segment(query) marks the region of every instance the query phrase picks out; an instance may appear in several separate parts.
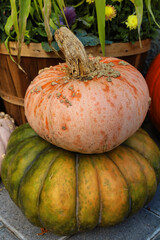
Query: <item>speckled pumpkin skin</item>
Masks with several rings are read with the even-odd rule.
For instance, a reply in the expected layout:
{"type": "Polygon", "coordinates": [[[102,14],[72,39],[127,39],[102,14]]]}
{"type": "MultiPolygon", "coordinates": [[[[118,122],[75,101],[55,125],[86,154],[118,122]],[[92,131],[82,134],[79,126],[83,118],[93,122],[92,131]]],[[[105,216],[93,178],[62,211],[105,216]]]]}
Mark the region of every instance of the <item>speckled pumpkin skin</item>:
{"type": "Polygon", "coordinates": [[[114,225],[122,221],[130,215],[136,212],[152,199],[156,191],[160,178],[160,152],[157,146],[154,142],[144,130],[140,129],[122,145],[107,153],[101,154],[82,154],[70,152],[56,147],[39,137],[31,128],[28,124],[24,124],[15,130],[12,134],[7,147],[7,153],[2,165],[2,180],[12,199],[19,207],[30,222],[36,226],[43,227],[59,235],[70,235],[80,231],[86,231],[94,228],[97,226],[109,226],[114,225]]]}
{"type": "Polygon", "coordinates": [[[115,58],[102,58],[102,63],[114,63],[113,69],[120,71],[120,76],[115,78],[111,77],[112,82],[107,81],[107,77],[94,78],[93,80],[84,81],[73,79],[67,79],[67,65],[63,64],[46,69],[39,74],[33,81],[26,92],[25,101],[25,114],[30,125],[40,136],[58,147],[72,151],[84,153],[102,153],[112,149],[120,144],[134,133],[141,125],[145,117],[148,110],[149,95],[148,88],[144,79],[140,72],[128,63],[115,58]]]}

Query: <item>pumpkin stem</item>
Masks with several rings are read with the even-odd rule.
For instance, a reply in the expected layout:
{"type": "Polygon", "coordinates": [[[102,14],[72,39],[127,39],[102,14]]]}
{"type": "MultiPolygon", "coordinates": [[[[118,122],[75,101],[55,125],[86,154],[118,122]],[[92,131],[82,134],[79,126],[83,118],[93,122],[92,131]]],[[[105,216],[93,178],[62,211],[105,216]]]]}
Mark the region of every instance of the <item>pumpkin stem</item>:
{"type": "Polygon", "coordinates": [[[92,63],[93,62],[89,60],[84,47],[80,40],[67,28],[65,27],[61,27],[60,29],[56,30],[55,34],[55,38],[60,49],[63,53],[66,59],[66,62],[68,66],[70,73],[76,77],[82,77],[87,75],[91,72],[94,71],[94,67],[92,63]]]}
{"type": "Polygon", "coordinates": [[[41,233],[36,234],[39,235],[43,235],[48,232],[48,230],[44,228],[41,228],[41,233]]]}
{"type": "Polygon", "coordinates": [[[69,72],[75,78],[77,78],[81,80],[90,80],[94,78],[95,76],[98,78],[105,76],[107,80],[108,81],[112,81],[111,77],[115,78],[120,76],[120,72],[113,68],[114,64],[111,62],[107,64],[100,61],[102,57],[98,57],[91,59],[89,59],[87,55],[84,47],[80,40],[67,28],[65,27],[61,27],[60,29],[56,30],[55,34],[55,38],[60,49],[63,53],[66,59],[66,62],[68,66],[69,72]]]}

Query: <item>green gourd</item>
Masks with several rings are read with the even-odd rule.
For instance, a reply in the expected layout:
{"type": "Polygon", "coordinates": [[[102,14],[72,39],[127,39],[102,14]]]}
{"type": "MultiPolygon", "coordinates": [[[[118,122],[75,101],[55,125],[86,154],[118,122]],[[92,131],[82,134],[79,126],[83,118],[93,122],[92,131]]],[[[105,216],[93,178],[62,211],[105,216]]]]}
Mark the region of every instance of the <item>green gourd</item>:
{"type": "Polygon", "coordinates": [[[140,129],[131,137],[122,144],[113,150],[109,152],[101,154],[81,154],[65,150],[57,147],[40,138],[28,124],[24,124],[17,128],[12,134],[8,143],[7,152],[2,164],[2,180],[11,198],[18,206],[29,221],[34,225],[45,228],[59,235],[71,235],[80,231],[86,231],[99,226],[105,227],[114,225],[122,221],[140,209],[153,198],[160,180],[160,152],[156,144],[144,130],[140,129]]]}

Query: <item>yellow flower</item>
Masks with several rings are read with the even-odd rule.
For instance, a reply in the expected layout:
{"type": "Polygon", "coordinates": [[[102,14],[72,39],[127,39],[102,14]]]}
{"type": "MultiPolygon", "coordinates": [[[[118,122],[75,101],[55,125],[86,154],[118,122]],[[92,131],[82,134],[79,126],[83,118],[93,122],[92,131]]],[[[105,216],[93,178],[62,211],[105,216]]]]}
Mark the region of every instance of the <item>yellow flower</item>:
{"type": "Polygon", "coordinates": [[[136,29],[138,25],[138,20],[136,15],[129,15],[126,22],[127,27],[131,30],[134,29],[136,29]]]}
{"type": "Polygon", "coordinates": [[[110,5],[106,5],[105,10],[105,15],[106,21],[110,20],[111,22],[112,18],[116,17],[116,11],[115,7],[110,5]]]}
{"type": "Polygon", "coordinates": [[[94,0],[87,0],[85,1],[89,4],[94,3],[94,0]]]}

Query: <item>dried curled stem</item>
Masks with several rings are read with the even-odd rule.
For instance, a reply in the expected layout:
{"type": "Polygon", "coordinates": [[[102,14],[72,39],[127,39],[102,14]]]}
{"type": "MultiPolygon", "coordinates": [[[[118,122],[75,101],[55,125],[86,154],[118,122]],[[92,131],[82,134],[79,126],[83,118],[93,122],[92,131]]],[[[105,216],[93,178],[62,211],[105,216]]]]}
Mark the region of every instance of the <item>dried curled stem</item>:
{"type": "Polygon", "coordinates": [[[84,48],[83,44],[80,41],[69,29],[65,27],[61,27],[60,29],[56,30],[55,34],[55,38],[60,49],[63,53],[66,59],[66,62],[69,68],[72,75],[76,76],[80,76],[82,77],[88,75],[92,70],[93,72],[93,66],[89,60],[84,48]]]}
{"type": "Polygon", "coordinates": [[[69,69],[69,73],[73,75],[72,76],[77,78],[81,80],[90,80],[97,76],[97,78],[104,76],[106,77],[107,81],[112,81],[111,77],[115,78],[119,76],[120,76],[120,72],[113,68],[114,64],[112,62],[108,63],[107,64],[100,61],[102,59],[99,57],[97,57],[91,60],[88,57],[86,53],[85,49],[83,45],[80,41],[69,29],[65,27],[61,27],[60,29],[56,30],[55,34],[55,38],[60,49],[63,53],[66,59],[66,63],[67,63],[69,69]]]}

